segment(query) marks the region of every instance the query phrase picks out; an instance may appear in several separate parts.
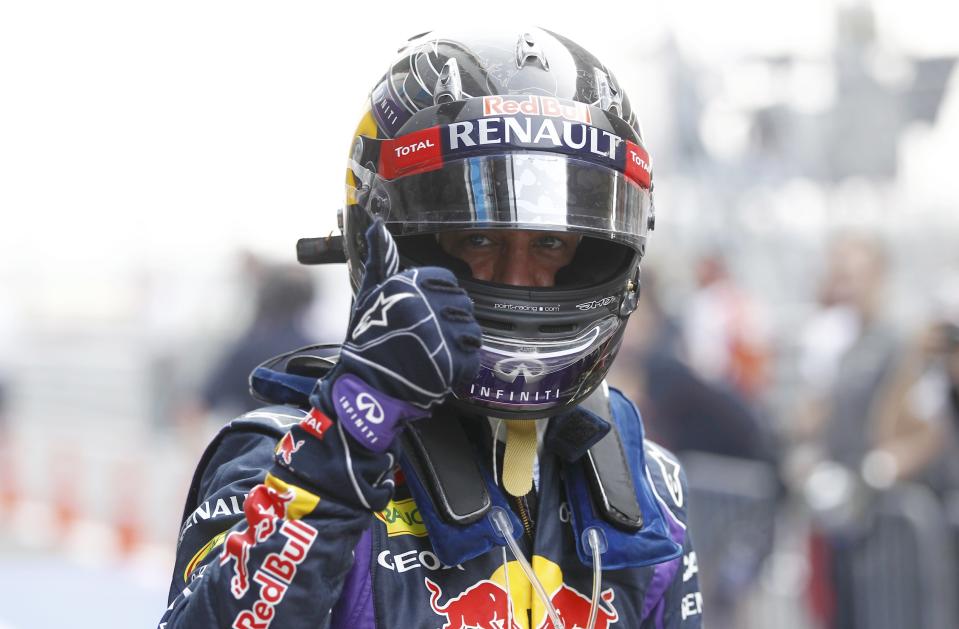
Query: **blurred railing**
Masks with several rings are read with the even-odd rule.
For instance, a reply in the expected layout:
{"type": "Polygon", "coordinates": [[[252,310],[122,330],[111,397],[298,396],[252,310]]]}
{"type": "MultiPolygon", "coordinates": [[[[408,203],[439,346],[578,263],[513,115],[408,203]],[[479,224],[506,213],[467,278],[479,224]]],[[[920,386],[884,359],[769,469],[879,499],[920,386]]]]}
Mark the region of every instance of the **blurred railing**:
{"type": "MultiPolygon", "coordinates": [[[[769,464],[689,452],[681,456],[689,482],[689,518],[697,552],[707,625],[712,628],[821,627],[809,605],[811,580],[830,576],[815,572],[809,561],[809,538],[817,528],[810,513],[797,517],[802,510],[793,499],[778,500],[776,470],[769,464]]],[[[841,629],[955,629],[959,624],[956,601],[959,529],[959,491],[942,502],[927,487],[916,485],[901,485],[876,495],[855,529],[816,534],[825,537],[849,582],[833,590],[834,606],[843,607],[841,629]]]]}
{"type": "Polygon", "coordinates": [[[959,626],[955,612],[956,572],[952,541],[943,506],[928,488],[915,485],[897,487],[879,496],[872,525],[852,554],[855,600],[852,600],[856,627],[888,629],[904,627],[947,629],[959,626]]]}
{"type": "MultiPolygon", "coordinates": [[[[737,627],[741,596],[753,586],[765,559],[771,551],[774,540],[777,486],[775,471],[770,464],[688,451],[681,456],[689,484],[689,521],[698,560],[700,583],[708,616],[708,626],[718,629],[737,627]]],[[[790,626],[777,622],[776,627],[790,626]]]]}
{"type": "Polygon", "coordinates": [[[50,553],[88,565],[138,565],[161,566],[164,574],[172,564],[175,538],[195,455],[173,439],[159,439],[148,434],[117,430],[111,437],[87,436],[80,431],[57,433],[44,431],[42,425],[0,437],[0,538],[6,542],[5,547],[50,553]]]}

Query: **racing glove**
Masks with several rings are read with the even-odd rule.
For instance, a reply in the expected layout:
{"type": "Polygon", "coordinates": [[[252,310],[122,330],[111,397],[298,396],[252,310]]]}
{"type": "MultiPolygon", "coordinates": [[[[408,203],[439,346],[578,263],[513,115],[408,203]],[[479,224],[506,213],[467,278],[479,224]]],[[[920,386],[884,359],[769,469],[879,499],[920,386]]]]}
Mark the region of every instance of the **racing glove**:
{"type": "Polygon", "coordinates": [[[375,452],[386,451],[404,422],[427,416],[431,407],[443,401],[457,384],[471,380],[479,368],[480,328],[473,317],[471,301],[450,271],[437,267],[419,267],[397,273],[399,258],[395,242],[381,221],[377,220],[368,230],[366,236],[368,251],[364,278],[358,291],[338,364],[320,382],[310,401],[328,415],[334,414],[356,441],[375,452]]]}
{"type": "Polygon", "coordinates": [[[393,485],[388,473],[395,463],[392,444],[405,422],[428,416],[432,407],[444,401],[456,385],[470,381],[478,369],[481,331],[472,314],[472,303],[451,272],[439,267],[417,267],[398,273],[399,259],[396,243],[379,219],[366,232],[368,250],[364,277],[355,299],[347,333],[337,365],[317,383],[310,397],[312,411],[278,443],[276,461],[286,481],[336,492],[345,503],[376,511],[389,501],[393,485]],[[330,465],[333,460],[343,461],[346,467],[330,465]]]}

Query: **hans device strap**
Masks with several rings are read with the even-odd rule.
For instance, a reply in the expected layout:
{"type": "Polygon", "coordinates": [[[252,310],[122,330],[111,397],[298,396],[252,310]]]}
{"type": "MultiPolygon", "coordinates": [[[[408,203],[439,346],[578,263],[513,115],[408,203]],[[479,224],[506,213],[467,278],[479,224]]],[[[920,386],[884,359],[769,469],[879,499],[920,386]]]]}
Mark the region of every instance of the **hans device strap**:
{"type": "MultiPolygon", "coordinates": [[[[409,424],[403,435],[404,452],[429,492],[442,517],[448,522],[456,524],[469,524],[478,520],[487,512],[491,504],[484,480],[475,461],[475,455],[458,421],[444,415],[449,411],[442,406],[431,417],[409,424]]],[[[643,518],[629,466],[619,434],[612,420],[608,394],[604,388],[600,388],[582,404],[586,410],[608,421],[612,427],[608,433],[588,450],[582,461],[589,482],[591,495],[597,509],[610,524],[628,531],[639,531],[643,526],[643,518]]]]}
{"type": "Polygon", "coordinates": [[[409,423],[401,438],[405,455],[428,490],[439,513],[447,522],[463,525],[472,523],[480,519],[491,507],[491,500],[476,460],[474,451],[456,417],[447,416],[449,411],[444,407],[439,407],[430,417],[409,423]]]}
{"type": "Polygon", "coordinates": [[[583,408],[610,422],[611,428],[607,434],[588,450],[583,464],[590,484],[591,494],[595,505],[609,523],[628,531],[639,531],[643,526],[643,518],[629,466],[616,424],[612,419],[608,392],[605,385],[600,387],[581,404],[583,408]]]}

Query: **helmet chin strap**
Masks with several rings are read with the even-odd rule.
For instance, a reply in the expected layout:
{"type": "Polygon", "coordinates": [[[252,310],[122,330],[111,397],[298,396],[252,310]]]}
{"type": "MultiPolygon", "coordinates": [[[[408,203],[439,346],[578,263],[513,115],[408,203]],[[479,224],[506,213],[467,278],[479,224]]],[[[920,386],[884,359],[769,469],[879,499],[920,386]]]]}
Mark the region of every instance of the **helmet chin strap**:
{"type": "Polygon", "coordinates": [[[533,469],[537,454],[537,433],[536,422],[532,420],[506,420],[506,438],[502,476],[503,486],[509,494],[515,497],[525,496],[531,491],[533,484],[533,469]]]}

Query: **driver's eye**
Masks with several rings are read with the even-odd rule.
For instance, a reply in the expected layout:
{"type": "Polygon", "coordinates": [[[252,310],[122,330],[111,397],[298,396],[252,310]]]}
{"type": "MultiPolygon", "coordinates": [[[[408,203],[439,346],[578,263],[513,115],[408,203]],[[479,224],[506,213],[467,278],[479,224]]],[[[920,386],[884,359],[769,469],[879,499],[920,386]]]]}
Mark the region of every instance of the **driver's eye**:
{"type": "Polygon", "coordinates": [[[470,246],[476,248],[492,246],[493,242],[490,238],[482,234],[469,234],[466,239],[466,243],[470,246]]]}
{"type": "Polygon", "coordinates": [[[547,249],[557,249],[565,245],[564,241],[557,237],[553,236],[543,236],[537,240],[537,245],[542,248],[547,249]]]}

